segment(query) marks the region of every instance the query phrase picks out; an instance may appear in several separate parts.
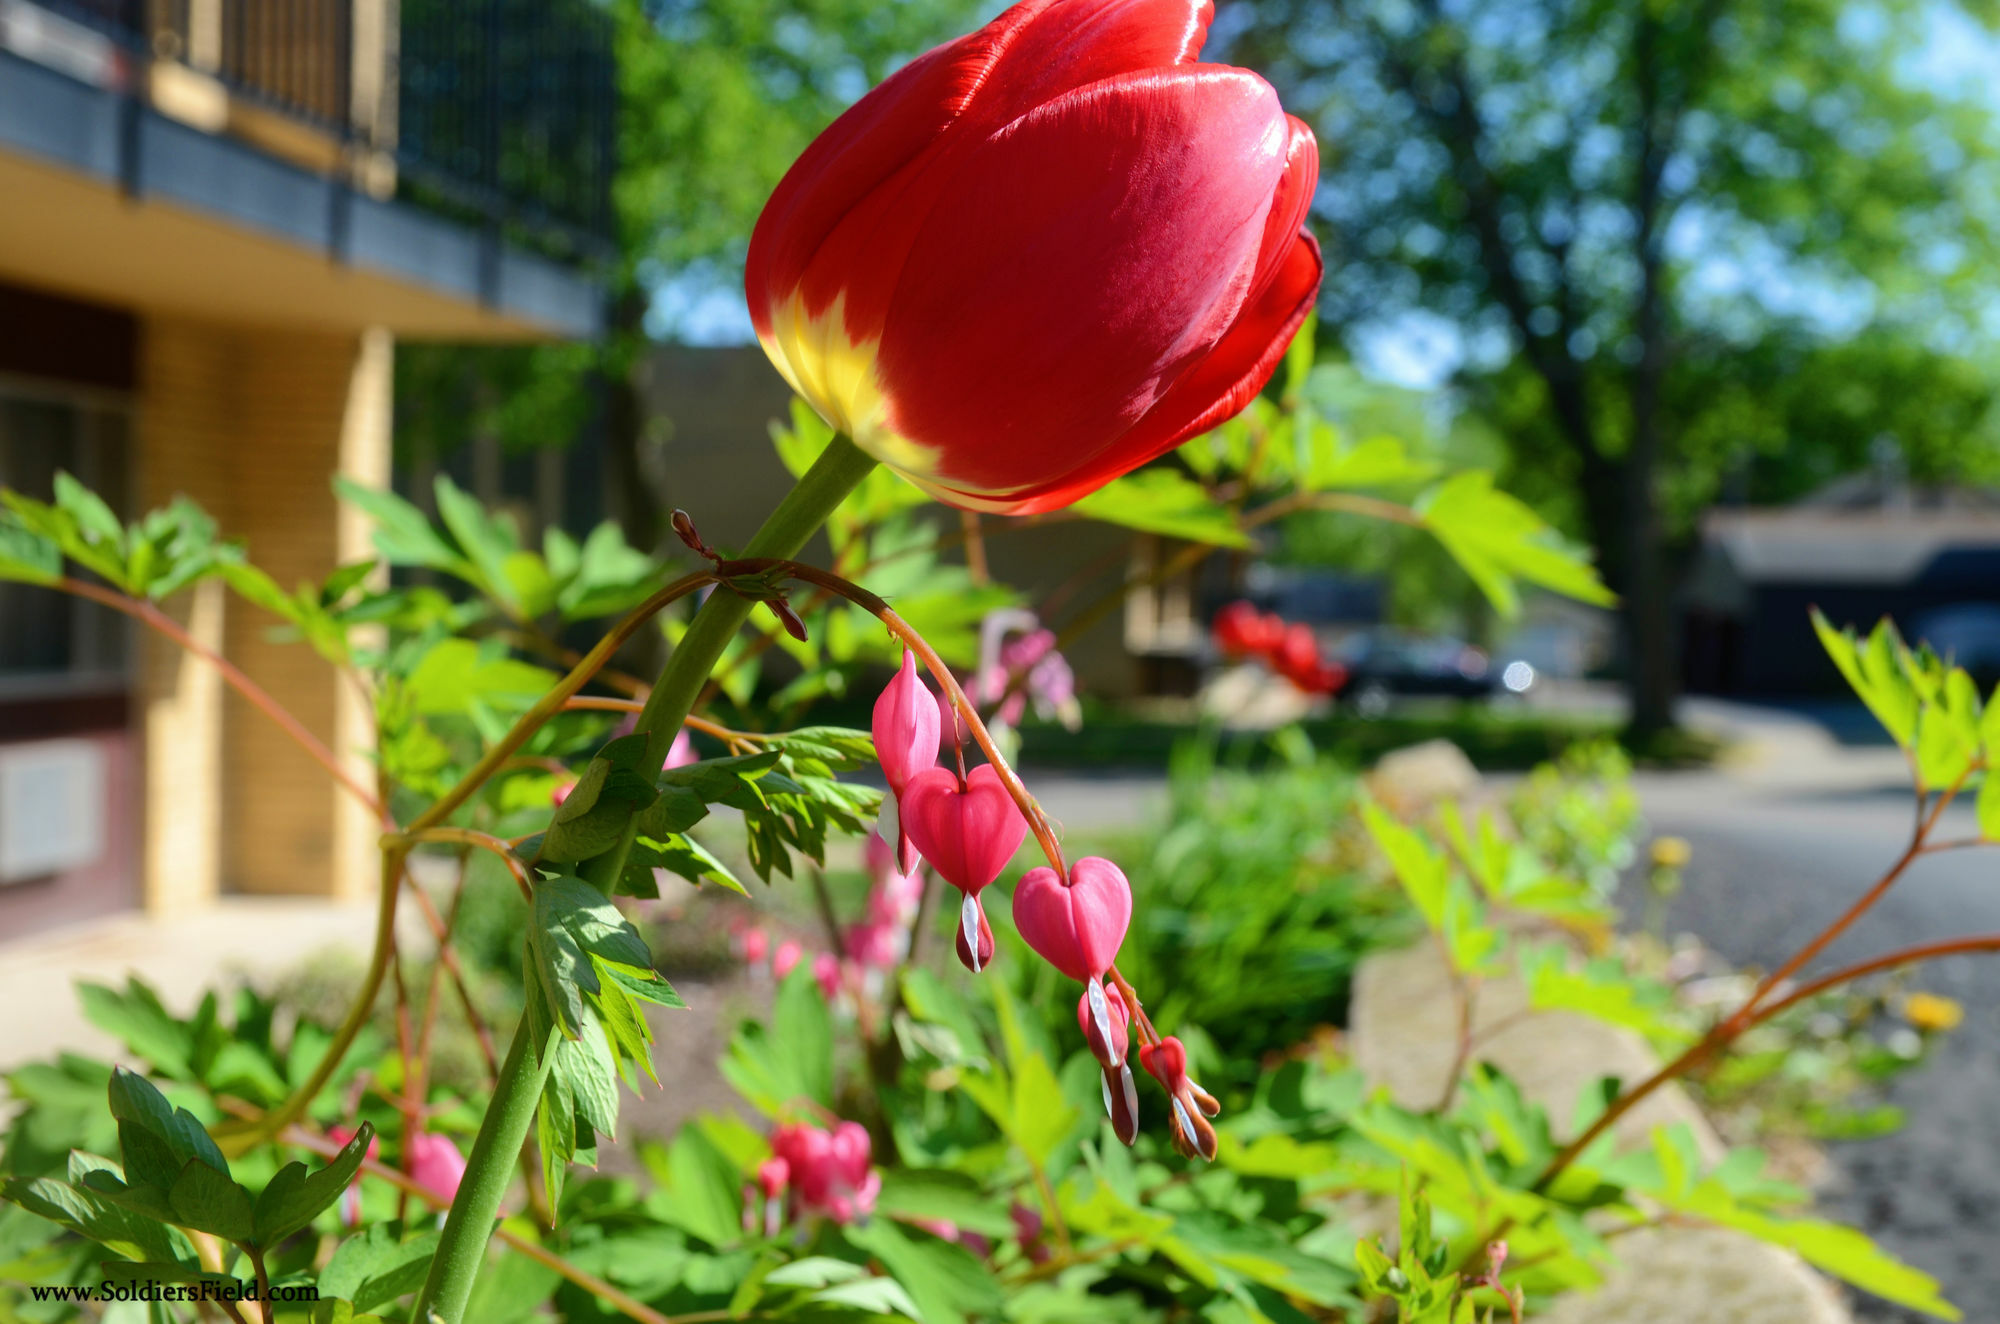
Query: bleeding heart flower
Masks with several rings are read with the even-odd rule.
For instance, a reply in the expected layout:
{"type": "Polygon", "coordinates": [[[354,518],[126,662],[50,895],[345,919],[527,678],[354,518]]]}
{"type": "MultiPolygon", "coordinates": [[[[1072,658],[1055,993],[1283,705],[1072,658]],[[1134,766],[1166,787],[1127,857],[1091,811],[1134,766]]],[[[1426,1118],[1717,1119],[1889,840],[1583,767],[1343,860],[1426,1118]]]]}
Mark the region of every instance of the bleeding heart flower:
{"type": "Polygon", "coordinates": [[[1085,857],[1073,863],[1067,884],[1048,866],[1029,870],[1015,891],[1012,904],[1014,919],[1021,935],[1036,952],[1062,972],[1083,982],[1102,977],[1114,962],[1130,923],[1132,900],[1129,882],[1117,865],[1098,857],[1085,857]]]}
{"type": "Polygon", "coordinates": [[[917,674],[915,653],[906,650],[899,669],[874,704],[871,728],[879,762],[896,806],[896,858],[906,874],[915,868],[914,849],[905,831],[900,802],[905,787],[918,773],[936,766],[941,741],[938,703],[917,674]]]}
{"type": "Polygon", "coordinates": [[[1188,1157],[1199,1156],[1210,1161],[1215,1157],[1217,1142],[1215,1130],[1208,1120],[1219,1113],[1219,1102],[1187,1077],[1185,1048],[1177,1038],[1170,1036],[1155,1044],[1140,1046],[1140,1057],[1143,1068],[1160,1082],[1170,1096],[1171,1103],[1172,1141],[1177,1151],[1188,1157]]]}
{"type": "Polygon", "coordinates": [[[955,939],[955,950],[962,964],[976,975],[992,962],[995,946],[993,934],[976,894],[968,893],[963,898],[960,921],[955,939]]]}
{"type": "Polygon", "coordinates": [[[832,1003],[841,992],[843,971],[840,960],[831,953],[822,952],[815,955],[812,965],[813,976],[826,1000],[832,1003]]]}
{"type": "Polygon", "coordinates": [[[449,1201],[454,1198],[467,1166],[465,1157],[448,1137],[421,1131],[409,1139],[410,1176],[417,1184],[449,1201]]]}
{"type": "Polygon", "coordinates": [[[842,1223],[850,1223],[870,1213],[880,1189],[880,1175],[871,1169],[871,1141],[865,1129],[855,1122],[841,1121],[831,1133],[806,1124],[790,1124],[779,1127],[771,1139],[775,1163],[781,1161],[802,1209],[825,1214],[842,1223]]]}
{"type": "Polygon", "coordinates": [[[690,765],[699,761],[699,756],[694,747],[687,731],[684,726],[677,734],[671,745],[663,765],[665,769],[674,769],[690,765]]]}
{"type": "Polygon", "coordinates": [[[804,954],[802,945],[796,940],[787,939],[779,944],[772,956],[772,968],[775,978],[782,980],[798,965],[804,954]]]}
{"type": "Polygon", "coordinates": [[[1114,990],[1107,991],[1101,980],[1094,978],[1089,981],[1077,1007],[1078,1022],[1094,1055],[1106,1069],[1114,1069],[1124,1064],[1128,1050],[1130,1014],[1122,995],[1114,990]]]}
{"type": "Polygon", "coordinates": [[[1010,861],[1027,833],[1027,822],[995,770],[988,764],[973,769],[962,788],[954,771],[933,767],[913,776],[901,796],[901,823],[917,850],[947,882],[968,895],[975,895],[994,880],[1010,861]]]}
{"type": "Polygon", "coordinates": [[[1135,1142],[1139,1127],[1138,1099],[1135,1080],[1128,1061],[1115,1069],[1105,1068],[1102,1073],[1102,1081],[1104,1102],[1116,1136],[1123,1144],[1130,1146],[1135,1142]]]}
{"type": "Polygon", "coordinates": [[[937,764],[940,736],[937,702],[918,675],[915,653],[905,650],[899,670],[879,696],[873,708],[872,730],[877,756],[891,790],[900,797],[905,786],[918,773],[937,764]]]}

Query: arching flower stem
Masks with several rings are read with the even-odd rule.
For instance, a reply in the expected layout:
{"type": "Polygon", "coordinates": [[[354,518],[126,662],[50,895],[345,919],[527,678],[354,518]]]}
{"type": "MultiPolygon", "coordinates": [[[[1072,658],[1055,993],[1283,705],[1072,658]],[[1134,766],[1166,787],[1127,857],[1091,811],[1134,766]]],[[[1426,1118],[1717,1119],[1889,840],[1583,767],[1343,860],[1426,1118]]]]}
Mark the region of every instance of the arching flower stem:
{"type": "MultiPolygon", "coordinates": [[[[1000,750],[973,703],[951,671],[927,640],[883,599],[862,586],[824,569],[791,560],[772,558],[717,560],[714,573],[720,582],[758,580],[772,588],[786,579],[812,584],[824,592],[850,602],[875,616],[893,636],[910,649],[935,679],[1026,820],[1050,867],[1061,877],[1069,876],[1056,828],[1000,750]]],[[[1125,1000],[1143,1043],[1157,1043],[1161,1037],[1151,1022],[1135,989],[1113,964],[1106,974],[1125,1000]]]]}

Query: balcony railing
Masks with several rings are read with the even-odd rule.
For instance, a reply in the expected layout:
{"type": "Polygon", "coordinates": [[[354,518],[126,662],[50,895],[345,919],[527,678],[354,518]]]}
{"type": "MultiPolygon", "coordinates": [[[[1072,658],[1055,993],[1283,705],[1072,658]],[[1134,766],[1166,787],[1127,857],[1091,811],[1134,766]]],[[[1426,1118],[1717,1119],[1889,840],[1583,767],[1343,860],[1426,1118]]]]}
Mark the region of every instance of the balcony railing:
{"type": "Polygon", "coordinates": [[[267,150],[378,194],[387,193],[571,263],[606,256],[613,236],[611,185],[615,162],[615,77],[610,16],[589,0],[37,0],[34,6],[103,35],[122,55],[114,77],[166,113],[251,139],[267,150]]]}

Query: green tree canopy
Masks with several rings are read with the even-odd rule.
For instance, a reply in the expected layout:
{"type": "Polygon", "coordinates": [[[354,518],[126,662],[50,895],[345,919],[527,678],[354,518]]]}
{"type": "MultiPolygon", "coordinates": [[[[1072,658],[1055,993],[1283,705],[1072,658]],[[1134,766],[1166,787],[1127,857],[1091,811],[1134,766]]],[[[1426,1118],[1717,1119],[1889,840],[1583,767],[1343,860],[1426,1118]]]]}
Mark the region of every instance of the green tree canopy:
{"type": "Polygon", "coordinates": [[[1943,470],[1969,454],[1948,435],[1963,426],[1990,437],[1990,385],[1958,361],[1989,333],[2000,205],[1993,100],[1924,76],[1942,22],[1984,38],[2000,18],[1987,0],[1959,8],[1923,0],[1689,0],[1248,0],[1228,54],[1266,71],[1320,134],[1325,165],[1318,214],[1331,239],[1324,316],[1350,334],[1410,313],[1446,319],[1466,351],[1459,378],[1509,432],[1522,471],[1542,477],[1603,555],[1608,579],[1621,593],[1637,726],[1670,720],[1673,652],[1665,546],[1677,518],[1710,499],[1729,472],[1785,470],[1766,490],[1789,495],[1801,475],[1844,462],[1890,430],[1943,470]],[[1947,395],[1916,403],[1904,391],[1923,386],[1947,395]]]}

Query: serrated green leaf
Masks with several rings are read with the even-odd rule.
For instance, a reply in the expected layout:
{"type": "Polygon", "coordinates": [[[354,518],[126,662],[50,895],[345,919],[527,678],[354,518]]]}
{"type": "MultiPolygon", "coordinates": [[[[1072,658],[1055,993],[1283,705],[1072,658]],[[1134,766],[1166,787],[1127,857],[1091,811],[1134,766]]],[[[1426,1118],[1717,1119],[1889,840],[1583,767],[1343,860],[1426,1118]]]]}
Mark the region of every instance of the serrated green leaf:
{"type": "Polygon", "coordinates": [[[340,475],[332,481],[338,497],[374,520],[373,543],[390,565],[431,568],[472,583],[474,576],[471,565],[449,545],[417,507],[390,492],[369,488],[340,475]]]}
{"type": "Polygon", "coordinates": [[[1172,468],[1145,468],[1115,480],[1071,505],[1071,511],[1086,518],[1154,534],[1217,546],[1241,548],[1250,544],[1231,509],[1213,500],[1200,484],[1172,468]]]}
{"type": "Polygon", "coordinates": [[[44,585],[55,583],[62,575],[62,553],[53,541],[31,530],[12,518],[0,516],[0,579],[44,585]]]}
{"type": "Polygon", "coordinates": [[[1607,606],[1615,602],[1583,552],[1563,542],[1553,529],[1523,502],[1493,487],[1491,474],[1481,469],[1459,472],[1420,497],[1414,506],[1428,528],[1503,615],[1513,616],[1520,606],[1515,580],[1524,580],[1577,600],[1607,606]]]}
{"type": "Polygon", "coordinates": [[[375,1133],[371,1123],[364,1121],[341,1151],[317,1171],[309,1172],[303,1163],[291,1162],[278,1172],[257,1199],[254,1216],[256,1243],[266,1247],[275,1246],[293,1233],[307,1226],[324,1210],[332,1206],[357,1175],[375,1133]]]}
{"type": "Polygon", "coordinates": [[[356,1309],[368,1310],[383,1306],[420,1287],[441,1235],[436,1227],[414,1232],[399,1220],[373,1225],[342,1242],[320,1275],[317,1286],[322,1294],[350,1301],[356,1309]]]}
{"type": "Polygon", "coordinates": [[[157,1143],[165,1159],[149,1170],[133,1170],[131,1155],[127,1154],[127,1171],[135,1180],[167,1189],[177,1179],[184,1164],[195,1159],[225,1176],[229,1173],[228,1164],[204,1127],[185,1109],[175,1109],[149,1080],[130,1071],[115,1069],[108,1090],[111,1115],[121,1123],[121,1140],[130,1126],[157,1143]]]}

